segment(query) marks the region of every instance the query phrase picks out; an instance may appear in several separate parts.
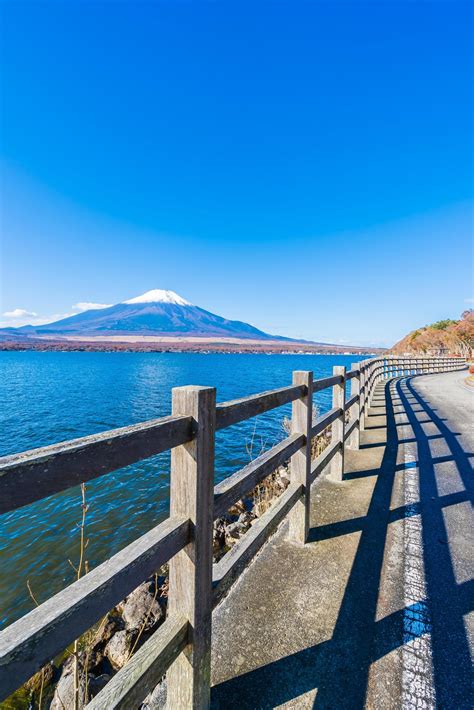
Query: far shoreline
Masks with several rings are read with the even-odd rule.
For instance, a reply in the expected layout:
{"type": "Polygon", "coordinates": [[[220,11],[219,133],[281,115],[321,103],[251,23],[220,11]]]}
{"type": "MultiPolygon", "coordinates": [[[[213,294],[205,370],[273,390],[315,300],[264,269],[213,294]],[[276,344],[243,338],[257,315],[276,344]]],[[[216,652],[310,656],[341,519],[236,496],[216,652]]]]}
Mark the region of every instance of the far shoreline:
{"type": "Polygon", "coordinates": [[[369,349],[357,346],[339,346],[332,344],[315,344],[299,342],[257,341],[217,341],[210,339],[199,339],[195,338],[187,340],[166,338],[152,341],[143,341],[117,340],[115,335],[113,340],[82,340],[72,339],[68,340],[38,339],[0,341],[0,351],[17,352],[37,351],[42,352],[109,352],[169,353],[228,354],[333,355],[376,355],[384,352],[385,348],[373,348],[369,349]]]}

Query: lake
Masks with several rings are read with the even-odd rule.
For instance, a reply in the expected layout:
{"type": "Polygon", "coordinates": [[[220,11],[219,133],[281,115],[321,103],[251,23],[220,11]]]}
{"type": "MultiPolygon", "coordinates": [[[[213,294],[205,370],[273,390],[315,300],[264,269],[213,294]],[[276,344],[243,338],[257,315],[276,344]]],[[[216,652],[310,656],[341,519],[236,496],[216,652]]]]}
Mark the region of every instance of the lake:
{"type": "MultiPolygon", "coordinates": [[[[208,385],[217,387],[217,401],[223,401],[291,384],[292,370],[313,370],[315,378],[330,376],[334,365],[349,365],[368,356],[153,353],[31,352],[0,352],[0,398],[1,404],[0,455],[5,455],[171,414],[171,387],[187,385],[208,385]]],[[[74,572],[67,560],[77,561],[79,551],[80,489],[76,487],[0,517],[0,555],[2,573],[0,583],[0,624],[4,627],[34,607],[27,588],[28,579],[37,601],[42,602],[74,580],[74,572]]],[[[168,452],[87,483],[87,536],[89,540],[86,556],[91,569],[167,516],[170,456],[168,452]]],[[[291,412],[291,404],[222,431],[216,435],[215,478],[218,482],[285,437],[282,421],[291,412]]],[[[315,402],[321,414],[331,408],[331,391],[316,393],[315,402]]]]}

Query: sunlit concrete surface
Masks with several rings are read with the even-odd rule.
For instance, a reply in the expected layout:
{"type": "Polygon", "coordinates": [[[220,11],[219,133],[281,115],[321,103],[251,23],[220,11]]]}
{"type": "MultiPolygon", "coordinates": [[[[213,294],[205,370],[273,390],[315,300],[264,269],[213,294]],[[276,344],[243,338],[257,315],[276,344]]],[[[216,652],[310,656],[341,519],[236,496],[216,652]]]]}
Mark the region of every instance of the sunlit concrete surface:
{"type": "Polygon", "coordinates": [[[336,484],[324,478],[313,487],[310,541],[302,548],[287,541],[285,523],[267,544],[213,615],[212,702],[214,708],[455,708],[472,708],[471,670],[473,602],[472,475],[474,392],[462,387],[463,372],[396,380],[378,385],[361,440],[361,450],[346,452],[344,483],[336,484]]]}

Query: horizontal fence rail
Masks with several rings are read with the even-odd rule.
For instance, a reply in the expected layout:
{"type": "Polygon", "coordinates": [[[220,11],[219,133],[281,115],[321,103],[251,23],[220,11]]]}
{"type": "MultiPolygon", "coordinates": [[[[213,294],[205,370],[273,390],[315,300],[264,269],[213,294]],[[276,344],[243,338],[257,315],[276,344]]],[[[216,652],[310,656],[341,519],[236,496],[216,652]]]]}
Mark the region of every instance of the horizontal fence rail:
{"type": "Polygon", "coordinates": [[[0,687],[7,696],[25,680],[30,677],[44,664],[57,655],[151,575],[189,542],[190,530],[189,520],[169,518],[81,578],[12,624],[0,634],[0,687]]]}
{"type": "Polygon", "coordinates": [[[216,429],[222,429],[253,417],[280,406],[290,403],[306,394],[306,388],[303,386],[290,386],[283,388],[220,404],[216,405],[216,429]]]}
{"type": "Polygon", "coordinates": [[[316,459],[313,464],[311,468],[310,479],[312,483],[323,471],[333,458],[337,452],[341,449],[342,445],[341,441],[336,441],[328,446],[316,459]]]}
{"type": "Polygon", "coordinates": [[[317,418],[312,426],[310,435],[312,439],[313,438],[321,433],[338,418],[342,415],[342,409],[338,407],[334,407],[325,414],[317,418]]]}
{"type": "Polygon", "coordinates": [[[348,411],[355,403],[359,401],[359,394],[355,394],[349,398],[345,403],[345,411],[348,411]]]}
{"type": "Polygon", "coordinates": [[[0,514],[10,511],[131,464],[155,455],[191,440],[193,436],[193,421],[191,417],[168,417],[81,438],[5,457],[0,460],[0,514]]]}
{"type": "Polygon", "coordinates": [[[228,509],[251,491],[258,483],[284,463],[304,445],[305,437],[301,434],[293,434],[260,456],[245,467],[223,481],[214,488],[214,519],[224,515],[228,509]]]}
{"type": "Polygon", "coordinates": [[[350,436],[355,428],[358,424],[358,419],[352,419],[351,421],[346,424],[345,428],[344,437],[344,441],[346,441],[350,436]]]}
{"type": "Polygon", "coordinates": [[[185,616],[179,617],[168,617],[160,628],[146,642],[136,653],[125,666],[86,707],[90,710],[127,710],[140,706],[144,698],[154,689],[168,669],[188,644],[189,623],[185,616]]]}
{"type": "Polygon", "coordinates": [[[170,588],[167,619],[86,707],[92,709],[137,707],[167,672],[169,707],[209,707],[211,610],[221,599],[283,519],[289,518],[289,536],[303,545],[308,535],[311,485],[330,465],[332,480],[342,481],[345,448],[357,448],[375,386],[384,379],[465,369],[464,360],[452,357],[380,357],[359,362],[346,371],[344,367],[335,367],[332,376],[315,380],[311,372],[295,372],[290,386],[215,405],[215,389],[190,387],[173,389],[173,416],[49,446],[0,459],[0,513],[6,513],[172,448],[170,517],[0,633],[0,700],[5,698],[94,624],[165,563],[169,561],[170,588]],[[215,432],[286,404],[292,404],[291,432],[284,440],[217,485],[213,485],[215,432]],[[287,488],[253,524],[247,532],[218,562],[212,565],[212,521],[221,516],[282,465],[289,462],[290,482],[287,488]],[[313,420],[312,412],[314,393],[332,388],[332,409],[313,420]],[[331,441],[314,459],[313,440],[324,433],[331,441]]]}

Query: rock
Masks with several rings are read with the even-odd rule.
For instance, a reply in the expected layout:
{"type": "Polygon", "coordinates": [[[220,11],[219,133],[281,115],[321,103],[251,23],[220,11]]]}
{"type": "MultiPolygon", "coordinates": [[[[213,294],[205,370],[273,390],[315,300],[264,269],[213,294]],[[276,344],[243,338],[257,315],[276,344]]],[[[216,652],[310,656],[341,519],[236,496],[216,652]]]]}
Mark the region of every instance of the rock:
{"type": "Polygon", "coordinates": [[[238,539],[244,531],[245,527],[242,523],[237,522],[228,524],[226,527],[225,530],[226,537],[238,539]]]}
{"type": "Polygon", "coordinates": [[[239,500],[228,510],[228,514],[232,516],[238,516],[243,512],[246,510],[244,501],[243,500],[239,500]]]}
{"type": "Polygon", "coordinates": [[[145,582],[132,592],[119,606],[125,625],[126,630],[139,630],[144,624],[144,630],[148,630],[154,627],[163,616],[163,612],[159,603],[152,592],[153,584],[149,582],[145,582]]]}
{"type": "MultiPolygon", "coordinates": [[[[69,708],[74,708],[74,680],[73,663],[69,663],[73,659],[68,659],[63,668],[63,671],[56,687],[50,707],[50,710],[69,710],[69,708]]],[[[78,707],[83,708],[86,702],[85,693],[85,676],[81,669],[79,676],[79,700],[78,707]]]]}
{"type": "Polygon", "coordinates": [[[104,658],[105,648],[108,642],[117,631],[124,629],[124,622],[119,614],[109,614],[106,619],[100,624],[91,640],[89,649],[86,657],[87,663],[88,671],[94,671],[100,665],[104,658]]]}
{"type": "Polygon", "coordinates": [[[110,674],[104,673],[97,676],[90,674],[88,676],[88,689],[91,697],[93,697],[99,693],[105,686],[111,678],[110,674]]]}
{"type": "Polygon", "coordinates": [[[123,629],[124,625],[120,616],[116,614],[109,614],[104,622],[100,624],[95,633],[92,643],[92,648],[98,645],[107,643],[116,632],[123,629]]]}
{"type": "Polygon", "coordinates": [[[126,663],[129,659],[135,635],[131,632],[127,630],[121,630],[114,634],[108,643],[105,649],[105,654],[109,660],[112,666],[116,670],[120,670],[126,663]]]}
{"type": "Polygon", "coordinates": [[[225,531],[225,539],[226,545],[230,546],[234,545],[237,540],[245,533],[248,528],[247,525],[240,522],[236,522],[230,524],[226,526],[225,531]]]}
{"type": "Polygon", "coordinates": [[[237,522],[242,524],[246,526],[247,530],[249,528],[255,516],[253,513],[246,511],[240,515],[237,522]]]}
{"type": "Polygon", "coordinates": [[[90,649],[87,654],[87,667],[88,673],[92,671],[95,672],[96,668],[101,664],[104,659],[105,646],[102,644],[90,649]]]}
{"type": "Polygon", "coordinates": [[[289,482],[284,479],[280,478],[279,478],[275,481],[277,488],[278,486],[279,491],[278,495],[280,495],[287,487],[289,483],[289,482]]]}
{"type": "MultiPolygon", "coordinates": [[[[67,674],[73,671],[74,667],[74,656],[72,655],[68,655],[66,659],[64,661],[61,668],[62,674],[66,675],[67,674]]],[[[79,660],[82,666],[82,659],[83,658],[79,657],[79,660]]]]}
{"type": "Polygon", "coordinates": [[[166,705],[166,678],[164,678],[144,700],[141,706],[140,710],[162,710],[166,705]]]}
{"type": "Polygon", "coordinates": [[[213,550],[214,554],[220,553],[221,548],[225,546],[225,521],[223,518],[219,518],[214,522],[213,529],[213,550]]]}

